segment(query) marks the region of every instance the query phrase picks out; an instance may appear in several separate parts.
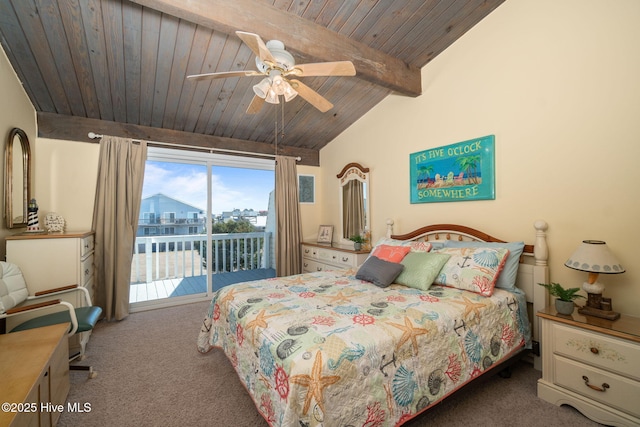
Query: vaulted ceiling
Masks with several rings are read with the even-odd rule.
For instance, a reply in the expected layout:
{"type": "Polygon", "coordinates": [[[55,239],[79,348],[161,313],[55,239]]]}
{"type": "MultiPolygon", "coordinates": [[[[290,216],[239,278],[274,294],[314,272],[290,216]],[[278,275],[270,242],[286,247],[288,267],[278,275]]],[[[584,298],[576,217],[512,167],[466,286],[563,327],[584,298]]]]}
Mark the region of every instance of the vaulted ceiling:
{"type": "Polygon", "coordinates": [[[318,165],[318,151],[392,92],[413,98],[422,94],[420,69],[501,4],[504,0],[103,0],[0,0],[0,42],[37,112],[39,137],[89,141],[87,134],[92,132],[186,145],[266,153],[277,153],[302,157],[302,164],[318,165]],[[300,80],[335,105],[323,114],[299,96],[287,103],[265,104],[257,114],[245,113],[254,96],[252,87],[261,77],[239,77],[200,81],[185,78],[192,74],[256,69],[254,52],[234,34],[238,30],[259,34],[263,40],[280,39],[298,63],[350,60],[356,67],[356,77],[307,77],[300,80]]]}

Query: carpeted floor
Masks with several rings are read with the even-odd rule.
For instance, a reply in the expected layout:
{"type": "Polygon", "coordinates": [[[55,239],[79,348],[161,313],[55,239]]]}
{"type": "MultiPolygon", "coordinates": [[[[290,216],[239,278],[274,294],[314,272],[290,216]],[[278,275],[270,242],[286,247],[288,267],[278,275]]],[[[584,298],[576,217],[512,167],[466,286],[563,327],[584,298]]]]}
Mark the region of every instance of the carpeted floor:
{"type": "MultiPolygon", "coordinates": [[[[128,318],[120,322],[98,322],[88,346],[86,364],[91,363],[99,376],[90,380],[82,372],[71,372],[71,388],[67,402],[77,403],[76,407],[85,408],[84,412],[63,412],[58,426],[212,426],[259,427],[267,425],[258,412],[225,355],[218,348],[203,356],[196,349],[196,338],[208,304],[204,302],[131,314],[128,318]]],[[[536,398],[536,382],[541,373],[526,363],[520,362],[514,366],[512,378],[506,379],[496,376],[478,385],[473,384],[410,422],[405,426],[545,426],[599,426],[569,406],[557,407],[536,398]]]]}

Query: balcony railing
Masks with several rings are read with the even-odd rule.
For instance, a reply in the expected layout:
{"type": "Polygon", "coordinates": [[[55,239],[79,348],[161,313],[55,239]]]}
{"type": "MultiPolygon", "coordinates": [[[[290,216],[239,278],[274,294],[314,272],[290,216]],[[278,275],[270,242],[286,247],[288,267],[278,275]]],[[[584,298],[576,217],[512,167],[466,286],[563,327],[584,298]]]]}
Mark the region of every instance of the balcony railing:
{"type": "MultiPolygon", "coordinates": [[[[206,274],[207,262],[206,235],[192,235],[136,237],[132,267],[131,283],[149,283],[157,280],[182,277],[201,276],[206,274]]],[[[271,267],[270,246],[271,232],[253,232],[251,233],[239,233],[217,234],[212,235],[210,267],[210,273],[216,273],[267,268],[271,267]]]]}

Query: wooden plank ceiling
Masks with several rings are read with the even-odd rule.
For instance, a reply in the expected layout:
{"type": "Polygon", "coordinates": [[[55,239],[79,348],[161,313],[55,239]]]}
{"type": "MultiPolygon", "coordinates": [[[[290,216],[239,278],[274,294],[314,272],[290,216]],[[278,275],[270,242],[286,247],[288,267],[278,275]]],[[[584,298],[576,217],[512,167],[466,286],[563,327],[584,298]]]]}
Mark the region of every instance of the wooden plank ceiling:
{"type": "Polygon", "coordinates": [[[422,95],[420,69],[503,2],[499,0],[190,0],[0,0],[0,42],[37,112],[39,137],[88,141],[88,131],[179,144],[268,153],[277,153],[302,157],[302,164],[318,165],[318,151],[391,93],[414,97],[422,95]],[[265,104],[258,114],[250,115],[245,112],[254,95],[252,87],[261,77],[240,77],[202,81],[186,80],[187,75],[222,71],[255,70],[255,55],[235,34],[236,29],[259,34],[265,40],[280,39],[298,63],[351,60],[357,71],[356,77],[305,77],[303,82],[335,105],[324,114],[299,97],[279,105],[265,104]]]}

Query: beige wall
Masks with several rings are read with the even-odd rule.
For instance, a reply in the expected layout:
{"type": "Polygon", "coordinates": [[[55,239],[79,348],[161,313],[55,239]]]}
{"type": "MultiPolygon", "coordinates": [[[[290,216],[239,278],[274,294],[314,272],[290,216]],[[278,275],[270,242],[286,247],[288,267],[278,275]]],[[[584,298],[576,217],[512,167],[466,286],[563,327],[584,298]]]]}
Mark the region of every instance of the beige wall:
{"type": "Polygon", "coordinates": [[[38,154],[35,164],[35,179],[37,186],[36,196],[39,206],[39,215],[41,222],[47,213],[56,212],[65,219],[65,230],[70,231],[84,231],[91,230],[96,187],[99,152],[99,144],[39,138],[36,147],[38,154]]]}
{"type": "Polygon", "coordinates": [[[323,187],[324,181],[322,178],[322,169],[318,167],[299,165],[297,169],[298,174],[309,175],[313,175],[315,178],[315,193],[316,199],[314,204],[300,204],[300,212],[302,220],[302,230],[303,240],[312,240],[316,239],[318,231],[318,226],[321,222],[321,210],[322,202],[321,198],[324,194],[323,187]]]}
{"type": "MultiPolygon", "coordinates": [[[[0,47],[0,93],[2,97],[0,104],[0,131],[2,160],[4,157],[4,152],[9,133],[15,127],[22,129],[27,134],[33,152],[33,145],[37,135],[35,110],[32,105],[10,63],[2,47],[0,47]]],[[[18,232],[20,229],[7,230],[4,215],[4,184],[2,184],[2,195],[1,199],[2,211],[2,220],[0,226],[0,259],[5,260],[5,250],[4,237],[18,232]]],[[[0,177],[4,177],[4,161],[0,161],[0,177]]],[[[35,186],[32,183],[32,192],[35,186]]],[[[34,152],[31,157],[36,157],[34,152]]]]}
{"type": "Polygon", "coordinates": [[[534,240],[533,222],[540,218],[548,221],[551,279],[567,286],[580,286],[587,276],[562,265],[583,239],[604,239],[628,271],[624,274],[599,277],[607,287],[605,294],[613,298],[614,309],[640,317],[640,268],[634,263],[636,243],[640,241],[640,201],[637,186],[640,181],[640,73],[640,25],[640,3],[636,0],[508,0],[422,70],[424,94],[416,99],[391,95],[321,151],[324,200],[320,222],[339,224],[335,174],[347,163],[355,160],[371,168],[372,231],[375,240],[384,234],[386,217],[395,219],[397,232],[406,232],[428,223],[453,222],[473,226],[501,238],[534,240]],[[496,140],[496,200],[488,201],[415,204],[409,202],[409,154],[494,133],[496,140]]]}

